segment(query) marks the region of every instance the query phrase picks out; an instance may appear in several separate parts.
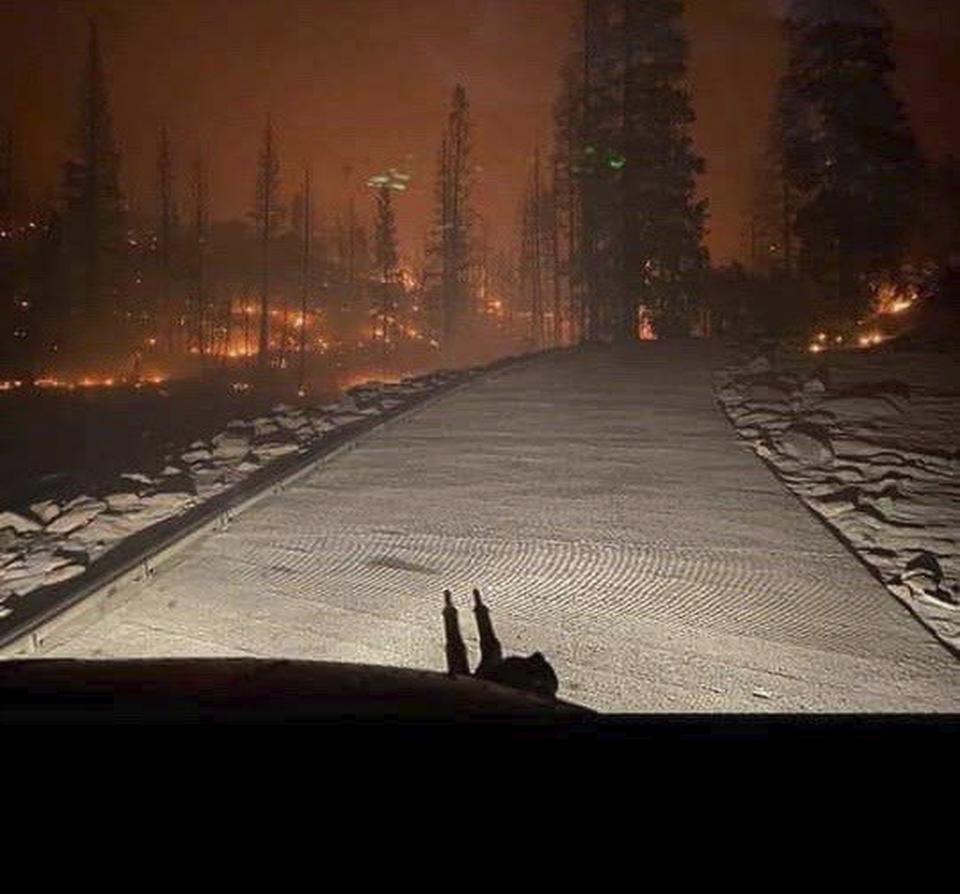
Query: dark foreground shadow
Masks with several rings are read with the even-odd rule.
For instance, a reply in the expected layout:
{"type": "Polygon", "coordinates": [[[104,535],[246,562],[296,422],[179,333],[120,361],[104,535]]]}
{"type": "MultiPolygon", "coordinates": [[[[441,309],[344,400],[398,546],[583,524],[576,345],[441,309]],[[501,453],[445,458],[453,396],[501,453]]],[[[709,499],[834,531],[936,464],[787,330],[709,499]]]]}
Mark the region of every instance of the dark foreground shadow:
{"type": "Polygon", "coordinates": [[[113,660],[32,659],[0,661],[0,725],[47,723],[105,724],[130,723],[277,723],[453,721],[457,723],[530,721],[550,724],[594,716],[590,710],[557,700],[557,677],[542,655],[505,658],[486,607],[476,590],[474,610],[480,636],[481,660],[475,674],[470,673],[466,646],[460,633],[456,609],[447,590],[443,612],[448,673],[370,665],[281,659],[223,658],[212,659],[192,658],[113,660]]]}
{"type": "Polygon", "coordinates": [[[0,662],[0,725],[18,723],[283,722],[448,720],[557,719],[591,716],[587,709],[557,701],[547,702],[533,695],[473,677],[402,668],[342,663],[242,658],[192,659],[120,660],[25,659],[0,662]]]}
{"type": "MultiPolygon", "coordinates": [[[[17,727],[38,732],[28,737],[23,759],[33,765],[46,748],[52,761],[64,760],[64,739],[49,736],[49,726],[112,728],[93,754],[110,754],[110,772],[116,771],[116,726],[143,726],[150,729],[144,745],[155,744],[158,727],[262,727],[269,737],[257,741],[265,745],[276,742],[276,727],[316,727],[320,737],[307,740],[311,763],[325,749],[342,746],[345,757],[365,753],[354,750],[369,744],[376,763],[384,759],[384,741],[402,747],[437,742],[445,755],[467,753],[449,746],[480,749],[502,743],[511,749],[518,743],[622,743],[633,761],[635,744],[663,745],[667,755],[679,744],[715,743],[802,746],[805,761],[812,743],[850,744],[859,760],[865,746],[923,744],[925,754],[954,755],[960,738],[960,717],[894,715],[890,716],[605,715],[468,676],[369,665],[243,658],[148,660],[29,659],[0,661],[0,723],[8,750],[25,741],[11,735],[17,727]]],[[[194,763],[197,740],[190,731],[189,752],[194,763]]],[[[406,761],[420,752],[408,749],[396,752],[406,761]]],[[[303,740],[283,739],[284,747],[303,740]]],[[[535,761],[541,761],[544,753],[534,750],[535,761]]]]}

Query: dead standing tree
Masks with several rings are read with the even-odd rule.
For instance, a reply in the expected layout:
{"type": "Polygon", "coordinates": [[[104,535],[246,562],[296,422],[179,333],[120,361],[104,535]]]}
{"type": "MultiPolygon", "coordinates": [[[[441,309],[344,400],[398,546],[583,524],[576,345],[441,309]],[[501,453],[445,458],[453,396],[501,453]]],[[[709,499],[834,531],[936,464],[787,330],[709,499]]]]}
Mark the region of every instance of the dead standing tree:
{"type": "Polygon", "coordinates": [[[312,225],[311,180],[309,168],[304,172],[302,228],[301,290],[298,355],[298,394],[302,397],[306,394],[305,367],[308,299],[310,290],[312,225]]]}
{"type": "Polygon", "coordinates": [[[534,155],[529,191],[524,204],[521,261],[521,275],[530,311],[530,342],[532,350],[541,350],[546,346],[548,339],[545,323],[543,278],[544,208],[540,169],[540,154],[537,148],[534,155]]]}
{"type": "Polygon", "coordinates": [[[268,118],[258,164],[256,195],[256,208],[254,215],[257,227],[260,250],[260,316],[258,350],[258,367],[262,372],[269,366],[270,337],[269,318],[270,266],[272,242],[281,211],[278,201],[279,179],[279,163],[276,152],[272,121],[268,118]]]}
{"type": "Polygon", "coordinates": [[[190,326],[190,335],[194,350],[200,355],[202,368],[206,368],[206,360],[209,347],[208,293],[206,259],[209,225],[209,198],[204,160],[201,156],[195,161],[193,183],[193,227],[192,240],[193,254],[190,326]]]}
{"type": "Polygon", "coordinates": [[[167,128],[163,127],[160,133],[158,148],[157,179],[157,255],[159,270],[159,296],[161,305],[156,317],[165,321],[167,349],[171,356],[175,350],[176,335],[181,316],[180,307],[174,307],[172,283],[173,275],[173,258],[175,235],[178,227],[173,164],[167,128]]]}
{"type": "Polygon", "coordinates": [[[123,205],[119,185],[119,156],[114,141],[107,94],[107,84],[101,60],[97,24],[92,18],[90,22],[83,98],[76,152],[63,166],[63,206],[59,270],[61,278],[60,289],[70,321],[70,330],[81,342],[75,345],[85,357],[102,359],[114,350],[120,319],[117,284],[123,246],[123,205]]]}
{"type": "Polygon", "coordinates": [[[435,250],[440,262],[440,291],[439,324],[440,342],[448,356],[456,347],[458,341],[463,337],[465,318],[469,309],[468,285],[469,273],[469,236],[470,228],[468,160],[469,156],[469,106],[464,87],[458,84],[454,91],[452,105],[441,146],[438,192],[438,246],[435,250]]]}
{"type": "Polygon", "coordinates": [[[377,311],[380,318],[379,335],[382,340],[383,355],[386,356],[391,340],[390,336],[392,323],[396,315],[396,294],[400,277],[395,218],[393,210],[390,185],[381,185],[377,191],[377,207],[375,237],[375,254],[377,285],[379,296],[377,311]]]}
{"type": "Polygon", "coordinates": [[[561,92],[554,109],[555,120],[552,193],[553,201],[552,230],[553,243],[555,302],[558,306],[558,321],[562,324],[561,339],[573,344],[582,338],[585,308],[583,272],[577,262],[580,257],[578,238],[582,229],[580,225],[581,202],[580,189],[580,139],[583,100],[582,96],[581,65],[573,52],[561,72],[561,92]]]}

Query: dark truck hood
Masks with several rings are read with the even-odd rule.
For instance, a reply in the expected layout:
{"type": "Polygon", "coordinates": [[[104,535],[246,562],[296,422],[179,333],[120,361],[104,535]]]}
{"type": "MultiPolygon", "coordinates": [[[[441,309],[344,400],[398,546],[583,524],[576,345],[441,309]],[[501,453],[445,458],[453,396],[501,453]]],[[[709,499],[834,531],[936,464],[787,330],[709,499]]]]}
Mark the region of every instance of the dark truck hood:
{"type": "Polygon", "coordinates": [[[0,723],[72,722],[83,723],[165,722],[298,722],[412,720],[495,721],[499,719],[561,721],[591,717],[588,709],[560,701],[547,701],[530,694],[469,677],[454,677],[430,671],[370,665],[278,659],[230,658],[172,658],[115,660],[34,659],[0,661],[0,723]]]}

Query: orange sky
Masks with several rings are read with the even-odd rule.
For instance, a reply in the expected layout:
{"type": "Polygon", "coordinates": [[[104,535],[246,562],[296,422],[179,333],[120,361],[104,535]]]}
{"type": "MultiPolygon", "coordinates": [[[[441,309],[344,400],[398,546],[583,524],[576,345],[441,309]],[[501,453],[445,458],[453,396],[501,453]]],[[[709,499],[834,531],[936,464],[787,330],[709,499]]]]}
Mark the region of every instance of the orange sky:
{"type": "MultiPolygon", "coordinates": [[[[468,89],[475,128],[475,203],[497,244],[509,243],[533,147],[550,139],[552,102],[576,0],[0,0],[0,101],[14,110],[20,171],[30,183],[53,187],[66,149],[80,82],[86,16],[99,15],[116,132],[122,149],[124,187],[138,206],[152,201],[156,130],[166,121],[182,161],[202,150],[210,159],[215,217],[239,216],[251,205],[256,154],[263,119],[271,111],[278,128],[284,187],[292,188],[305,163],[312,165],[321,210],[331,217],[351,186],[361,210],[373,208],[361,180],[392,165],[414,173],[413,189],[397,201],[404,252],[418,252],[430,216],[437,142],[452,87],[460,79],[468,89]]],[[[783,56],[771,0],[688,0],[687,16],[692,44],[691,86],[698,118],[694,136],[709,166],[701,188],[711,203],[709,246],[714,257],[722,261],[738,253],[753,161],[761,145],[770,95],[783,56]]],[[[954,44],[960,31],[959,3],[888,1],[900,30],[898,44],[903,63],[898,83],[909,102],[925,148],[938,153],[960,149],[947,83],[960,83],[954,44]]]]}

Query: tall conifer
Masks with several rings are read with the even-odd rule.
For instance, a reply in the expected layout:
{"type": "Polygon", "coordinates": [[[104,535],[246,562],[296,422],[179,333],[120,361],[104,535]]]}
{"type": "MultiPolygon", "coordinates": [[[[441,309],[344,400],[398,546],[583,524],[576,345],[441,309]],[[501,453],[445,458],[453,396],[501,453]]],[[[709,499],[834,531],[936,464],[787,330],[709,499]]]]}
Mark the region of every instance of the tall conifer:
{"type": "Polygon", "coordinates": [[[63,166],[63,217],[62,222],[61,289],[67,301],[66,309],[74,321],[73,331],[86,341],[86,351],[94,350],[117,332],[116,314],[118,309],[117,276],[123,241],[122,199],[119,184],[119,157],[113,136],[105,76],[101,60],[97,22],[90,19],[83,94],[75,153],[63,166]]]}
{"type": "Polygon", "coordinates": [[[888,79],[895,67],[891,51],[891,24],[879,4],[872,0],[792,0],[787,12],[785,27],[790,57],[780,90],[784,131],[783,164],[787,179],[797,198],[796,223],[802,269],[823,287],[820,291],[826,301],[822,311],[826,318],[849,319],[864,308],[868,275],[897,261],[910,226],[920,167],[912,130],[888,79]]]}

